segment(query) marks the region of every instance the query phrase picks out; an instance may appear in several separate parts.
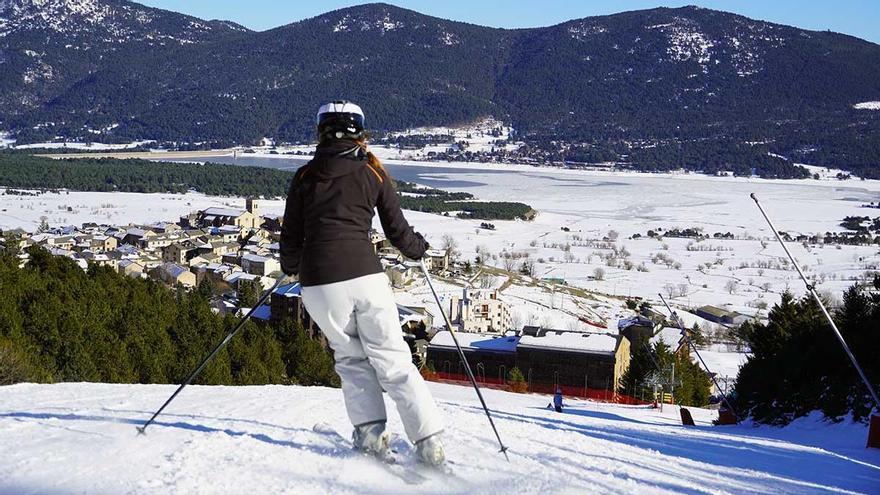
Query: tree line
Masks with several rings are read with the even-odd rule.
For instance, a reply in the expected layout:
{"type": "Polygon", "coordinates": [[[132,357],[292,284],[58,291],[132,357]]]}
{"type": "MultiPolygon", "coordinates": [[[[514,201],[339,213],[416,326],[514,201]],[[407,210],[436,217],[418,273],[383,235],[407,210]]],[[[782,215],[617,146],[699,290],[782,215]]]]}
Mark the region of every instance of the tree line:
{"type": "MultiPolygon", "coordinates": [[[[11,188],[50,189],[67,189],[83,191],[152,193],[183,193],[194,190],[207,195],[264,197],[269,198],[282,198],[286,197],[293,174],[287,171],[261,167],[244,167],[235,165],[161,162],[136,159],[95,158],[55,159],[18,153],[0,153],[0,185],[11,188]]],[[[531,207],[522,203],[465,201],[475,198],[468,192],[452,192],[431,188],[421,188],[415,184],[401,181],[396,184],[402,208],[433,213],[460,211],[459,217],[485,220],[527,218],[534,214],[531,207]],[[419,193],[414,196],[401,193],[419,193]]]]}
{"type": "MultiPolygon", "coordinates": [[[[171,289],[154,281],[123,276],[108,268],[92,264],[85,271],[68,258],[54,256],[39,247],[28,248],[28,264],[20,268],[15,243],[7,239],[0,254],[0,289],[4,295],[0,302],[0,385],[25,381],[46,383],[72,381],[119,383],[175,383],[181,381],[239,321],[235,316],[217,316],[211,311],[210,290],[171,289]]],[[[240,333],[207,367],[194,383],[236,385],[297,384],[339,386],[331,355],[298,325],[289,320],[276,324],[248,322],[240,333]]]]}
{"type": "Polygon", "coordinates": [[[243,167],[234,165],[160,162],[136,159],[94,158],[58,159],[15,153],[0,153],[0,185],[13,188],[52,189],[68,189],[82,191],[155,193],[183,193],[194,190],[207,195],[285,197],[293,174],[286,171],[261,167],[243,167]]]}

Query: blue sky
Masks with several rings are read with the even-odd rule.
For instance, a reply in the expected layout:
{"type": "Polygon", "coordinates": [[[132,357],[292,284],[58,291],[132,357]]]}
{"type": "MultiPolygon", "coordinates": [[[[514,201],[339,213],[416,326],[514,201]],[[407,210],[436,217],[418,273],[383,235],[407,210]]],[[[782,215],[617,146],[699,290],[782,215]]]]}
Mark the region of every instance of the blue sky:
{"type": "MultiPolygon", "coordinates": [[[[880,0],[839,0],[835,1],[791,0],[716,0],[677,2],[630,0],[549,0],[527,1],[505,0],[392,0],[386,2],[434,16],[495,27],[526,27],[547,26],[575,18],[663,6],[676,7],[690,4],[737,13],[748,17],[815,30],[831,30],[856,36],[880,44],[880,0]]],[[[340,8],[368,2],[331,0],[315,1],[249,0],[245,3],[238,0],[139,0],[142,4],[190,14],[201,18],[231,20],[255,30],[265,30],[340,8]]]]}

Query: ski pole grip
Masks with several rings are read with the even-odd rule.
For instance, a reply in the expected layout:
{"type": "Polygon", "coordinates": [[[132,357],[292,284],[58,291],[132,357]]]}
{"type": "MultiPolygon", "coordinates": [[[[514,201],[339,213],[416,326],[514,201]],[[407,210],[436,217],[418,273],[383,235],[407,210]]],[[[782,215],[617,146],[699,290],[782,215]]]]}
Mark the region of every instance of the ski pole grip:
{"type": "Polygon", "coordinates": [[[756,202],[758,202],[758,199],[755,193],[753,192],[754,193],[750,193],[750,197],[756,202]]]}

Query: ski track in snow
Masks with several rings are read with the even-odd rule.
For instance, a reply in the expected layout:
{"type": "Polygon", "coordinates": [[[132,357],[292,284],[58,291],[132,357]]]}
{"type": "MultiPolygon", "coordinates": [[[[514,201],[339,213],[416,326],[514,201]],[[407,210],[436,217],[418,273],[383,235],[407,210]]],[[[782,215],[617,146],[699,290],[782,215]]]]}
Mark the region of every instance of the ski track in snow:
{"type": "MultiPolygon", "coordinates": [[[[48,385],[21,384],[0,389],[0,493],[427,493],[877,493],[880,488],[880,451],[865,449],[866,427],[852,423],[824,424],[816,417],[804,418],[785,428],[743,426],[711,427],[714,412],[692,408],[698,427],[688,428],[679,425],[677,409],[668,405],[663,413],[640,407],[573,401],[563,415],[546,409],[548,396],[511,394],[492,390],[484,392],[505,443],[510,447],[510,463],[505,462],[471,388],[430,383],[446,419],[445,445],[455,477],[431,476],[425,483],[411,486],[368,459],[351,454],[312,427],[322,422],[345,434],[350,430],[339,390],[319,387],[270,386],[258,387],[217,387],[195,386],[187,387],[143,437],[134,430],[173,392],[174,386],[71,383],[48,385]]],[[[413,465],[399,419],[389,399],[389,426],[405,467],[413,465]]]]}

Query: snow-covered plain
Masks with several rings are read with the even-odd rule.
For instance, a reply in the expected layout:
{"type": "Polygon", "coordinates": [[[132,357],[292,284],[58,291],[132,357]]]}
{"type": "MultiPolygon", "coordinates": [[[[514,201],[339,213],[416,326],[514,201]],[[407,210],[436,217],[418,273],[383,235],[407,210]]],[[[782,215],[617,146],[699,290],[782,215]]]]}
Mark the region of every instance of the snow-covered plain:
{"type": "MultiPolygon", "coordinates": [[[[661,292],[680,308],[711,304],[753,315],[777,301],[782,290],[803,293],[803,286],[792,269],[784,265],[784,255],[748,194],[755,191],[779,228],[794,235],[840,231],[839,223],[846,215],[869,215],[875,212],[859,205],[880,199],[880,181],[771,180],[679,174],[648,174],[577,171],[507,165],[387,161],[400,170],[410,166],[420,167],[418,177],[436,187],[471,192],[479,199],[526,202],[540,212],[534,221],[494,221],[496,230],[479,229],[480,222],[408,211],[408,219],[436,246],[441,246],[443,234],[453,234],[464,259],[473,259],[478,248],[497,256],[504,252],[526,254],[535,262],[535,277],[563,278],[570,285],[617,296],[656,299],[661,292]],[[662,241],[646,237],[648,230],[697,227],[709,234],[731,232],[737,239],[713,239],[697,243],[690,239],[665,237],[662,241]],[[596,244],[613,231],[618,234],[615,244],[630,255],[617,257],[616,266],[609,266],[607,245],[596,244]],[[598,280],[597,268],[605,273],[598,280]],[[570,245],[568,260],[564,248],[570,245]]],[[[179,215],[210,206],[243,206],[244,199],[186,195],[70,192],[36,197],[0,196],[0,228],[21,227],[33,230],[44,215],[52,225],[94,221],[126,224],[178,219],[179,215]]],[[[866,272],[880,267],[880,257],[876,246],[806,246],[790,243],[791,250],[820,289],[836,298],[866,272]]],[[[265,201],[264,212],[283,213],[283,201],[265,201]]],[[[505,266],[501,257],[489,260],[497,267],[505,266]]]]}
{"type": "MultiPolygon", "coordinates": [[[[188,387],[142,437],[134,431],[173,390],[173,386],[123,385],[74,383],[47,385],[22,384],[0,388],[0,493],[331,493],[335,494],[406,493],[579,493],[876,493],[880,487],[880,451],[864,448],[866,427],[848,422],[829,426],[810,416],[782,429],[746,425],[711,427],[712,411],[692,409],[697,427],[680,427],[677,408],[666,405],[663,412],[644,408],[572,400],[563,415],[545,409],[549,397],[484,390],[500,432],[510,451],[510,462],[505,462],[471,389],[453,385],[429,384],[447,421],[446,446],[454,477],[431,475],[425,483],[410,486],[371,461],[356,456],[325,435],[313,432],[314,424],[326,424],[347,436],[350,430],[339,390],[316,387],[275,386],[253,387],[188,387]]],[[[403,438],[399,418],[389,401],[389,424],[404,467],[412,467],[411,448],[403,438]]]]}

